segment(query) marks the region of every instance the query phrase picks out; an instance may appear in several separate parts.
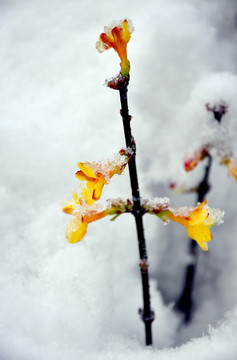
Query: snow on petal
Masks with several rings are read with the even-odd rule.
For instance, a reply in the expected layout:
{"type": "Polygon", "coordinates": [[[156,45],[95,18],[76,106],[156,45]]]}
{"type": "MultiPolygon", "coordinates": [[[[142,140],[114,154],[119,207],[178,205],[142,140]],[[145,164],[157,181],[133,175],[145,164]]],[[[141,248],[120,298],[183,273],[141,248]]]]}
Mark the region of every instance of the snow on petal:
{"type": "Polygon", "coordinates": [[[100,199],[104,185],[109,183],[110,179],[116,174],[121,174],[126,166],[131,157],[130,151],[123,150],[123,155],[119,154],[121,153],[116,154],[113,158],[105,161],[85,162],[79,162],[78,165],[81,170],[76,173],[75,175],[77,179],[86,183],[83,187],[81,193],[81,200],[87,201],[87,204],[92,205],[96,201],[100,199]]]}
{"type": "Polygon", "coordinates": [[[129,76],[130,67],[130,63],[127,57],[127,43],[129,42],[132,33],[134,29],[130,20],[125,19],[116,24],[104,28],[105,32],[100,34],[99,39],[96,44],[96,47],[99,52],[102,52],[111,48],[114,48],[121,60],[121,75],[125,76],[129,76]]]}
{"type": "Polygon", "coordinates": [[[75,243],[81,241],[85,235],[87,231],[88,224],[92,222],[100,219],[104,217],[108,214],[106,209],[102,207],[102,206],[98,204],[94,205],[93,204],[89,205],[85,202],[81,201],[78,203],[77,199],[77,195],[74,191],[73,196],[73,200],[67,204],[63,207],[63,211],[68,214],[72,215],[72,219],[70,221],[66,226],[66,232],[65,230],[67,240],[71,243],[75,243]]]}
{"type": "Polygon", "coordinates": [[[205,251],[209,250],[206,243],[212,239],[212,235],[210,229],[211,226],[222,223],[223,219],[224,213],[217,209],[210,209],[207,204],[205,200],[200,204],[193,210],[189,211],[188,215],[186,207],[185,210],[182,214],[182,208],[180,208],[177,215],[177,210],[172,212],[169,216],[170,220],[177,222],[186,227],[186,230],[189,237],[196,241],[201,248],[205,251]]]}

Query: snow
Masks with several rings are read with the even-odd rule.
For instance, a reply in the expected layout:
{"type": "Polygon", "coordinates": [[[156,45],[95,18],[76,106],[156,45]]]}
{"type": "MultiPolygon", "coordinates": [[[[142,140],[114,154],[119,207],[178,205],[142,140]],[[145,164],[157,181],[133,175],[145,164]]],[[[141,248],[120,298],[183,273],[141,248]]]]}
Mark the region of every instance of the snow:
{"type": "MultiPolygon", "coordinates": [[[[136,312],[142,305],[139,263],[134,220],[130,214],[124,214],[111,223],[107,217],[89,225],[86,237],[78,244],[69,244],[65,238],[65,227],[69,217],[62,212],[62,204],[77,183],[75,176],[78,162],[90,162],[110,158],[124,146],[123,133],[118,93],[103,85],[104,80],[119,73],[119,58],[112,49],[102,54],[97,53],[95,44],[105,25],[129,17],[136,28],[128,45],[128,57],[131,63],[131,77],[128,96],[132,130],[137,144],[137,165],[142,198],[169,197],[173,206],[194,206],[196,202],[195,194],[176,195],[169,188],[169,182],[182,183],[189,187],[194,187],[203,175],[205,160],[191,173],[184,173],[183,162],[185,154],[208,140],[227,147],[237,157],[236,136],[237,35],[236,22],[237,6],[235,0],[198,1],[190,0],[135,0],[131,2],[56,0],[49,1],[11,0],[0,2],[0,35],[1,145],[0,160],[2,169],[0,182],[1,242],[0,282],[1,286],[0,311],[1,327],[0,358],[5,360],[128,359],[180,359],[231,360],[236,358],[237,313],[236,262],[237,252],[236,237],[236,181],[227,175],[226,167],[218,165],[218,159],[214,160],[210,181],[213,187],[208,195],[208,206],[225,211],[225,223],[216,228],[212,226],[213,240],[207,253],[200,253],[194,294],[195,310],[193,321],[186,327],[180,327],[180,318],[172,309],[181,289],[184,269],[190,259],[187,253],[188,240],[183,227],[173,223],[165,227],[156,217],[144,215],[144,223],[150,267],[152,304],[156,317],[153,326],[154,348],[144,348],[144,326],[136,312]],[[215,104],[222,100],[228,105],[228,111],[220,125],[212,121],[212,114],[206,110],[205,103],[215,104]]],[[[104,188],[101,202],[105,204],[107,198],[131,198],[127,168],[122,176],[114,176],[109,185],[104,188]]]]}

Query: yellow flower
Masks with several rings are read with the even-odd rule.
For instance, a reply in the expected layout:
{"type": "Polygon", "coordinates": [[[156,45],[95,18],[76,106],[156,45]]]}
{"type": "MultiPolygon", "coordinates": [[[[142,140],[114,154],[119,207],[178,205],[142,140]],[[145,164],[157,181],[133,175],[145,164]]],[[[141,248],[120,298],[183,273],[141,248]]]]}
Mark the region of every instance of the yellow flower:
{"type": "Polygon", "coordinates": [[[73,216],[71,220],[66,227],[66,237],[69,243],[74,243],[79,242],[83,238],[87,231],[88,223],[101,219],[107,215],[107,210],[102,208],[99,206],[89,206],[81,200],[79,199],[78,195],[74,192],[72,201],[68,201],[63,208],[64,212],[73,216]]]}
{"type": "Polygon", "coordinates": [[[86,183],[82,190],[82,200],[86,201],[87,205],[92,205],[96,201],[100,199],[104,185],[108,184],[113,175],[117,174],[121,174],[129,160],[129,155],[123,155],[117,154],[112,160],[108,160],[103,162],[84,162],[86,163],[79,162],[77,166],[81,169],[74,176],[81,181],[85,181],[86,183]]]}
{"type": "Polygon", "coordinates": [[[82,192],[82,197],[86,202],[86,203],[90,205],[94,203],[94,201],[99,200],[101,196],[103,188],[103,186],[107,183],[104,177],[101,173],[97,173],[92,170],[92,165],[89,163],[83,163],[79,162],[78,165],[80,169],[75,175],[77,179],[81,180],[82,181],[86,181],[86,186],[83,187],[82,192]]]}
{"type": "Polygon", "coordinates": [[[197,242],[200,247],[205,251],[207,251],[208,247],[206,243],[212,239],[212,235],[209,228],[218,222],[221,223],[223,215],[219,210],[212,210],[207,206],[206,200],[200,204],[190,213],[185,214],[181,209],[180,214],[177,210],[168,214],[169,219],[183,225],[186,229],[188,236],[197,242]]]}
{"type": "Polygon", "coordinates": [[[121,60],[121,75],[125,76],[129,76],[130,67],[130,63],[127,57],[127,44],[131,37],[131,35],[134,30],[133,26],[132,26],[131,22],[126,19],[122,21],[116,26],[112,27],[105,27],[105,32],[100,34],[99,40],[96,44],[96,47],[99,52],[102,52],[109,49],[109,48],[113,48],[118,54],[121,60]]]}

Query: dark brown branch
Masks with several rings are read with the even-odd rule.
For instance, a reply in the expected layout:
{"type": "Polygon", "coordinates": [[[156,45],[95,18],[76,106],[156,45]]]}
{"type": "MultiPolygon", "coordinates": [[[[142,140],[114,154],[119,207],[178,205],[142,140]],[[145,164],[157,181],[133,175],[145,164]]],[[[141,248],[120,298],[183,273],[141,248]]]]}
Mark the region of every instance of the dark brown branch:
{"type": "MultiPolygon", "coordinates": [[[[196,242],[191,239],[190,240],[189,252],[192,257],[192,263],[188,264],[186,269],[184,282],[184,286],[180,296],[175,306],[176,310],[181,311],[184,315],[184,322],[186,323],[190,322],[192,316],[193,308],[193,301],[192,297],[193,291],[196,272],[199,250],[196,242]]],[[[202,181],[199,184],[197,191],[197,201],[201,203],[204,201],[207,194],[210,189],[210,186],[208,180],[211,168],[212,162],[212,158],[210,154],[208,154],[208,163],[207,163],[202,181]]],[[[224,102],[219,104],[212,106],[207,102],[206,107],[207,111],[211,111],[215,120],[219,123],[221,122],[222,118],[228,111],[228,107],[224,102]]]]}
{"type": "Polygon", "coordinates": [[[144,234],[143,223],[143,213],[141,205],[137,172],[136,165],[136,151],[135,142],[132,135],[131,130],[130,123],[131,119],[128,108],[127,91],[128,81],[126,82],[121,82],[119,85],[119,89],[121,105],[121,114],[123,122],[124,132],[126,144],[126,147],[132,149],[132,157],[128,164],[129,168],[130,181],[132,193],[133,204],[133,208],[132,212],[135,218],[137,233],[139,250],[140,260],[140,267],[142,284],[143,296],[143,309],[139,309],[139,312],[143,321],[145,325],[146,345],[152,345],[152,330],[151,326],[154,319],[154,314],[151,310],[150,302],[149,279],[146,245],[144,234]]]}

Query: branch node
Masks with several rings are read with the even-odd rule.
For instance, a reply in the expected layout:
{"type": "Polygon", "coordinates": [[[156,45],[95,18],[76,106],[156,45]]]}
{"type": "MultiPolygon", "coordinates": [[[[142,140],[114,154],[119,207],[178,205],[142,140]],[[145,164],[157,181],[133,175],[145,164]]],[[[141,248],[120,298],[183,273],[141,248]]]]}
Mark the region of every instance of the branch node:
{"type": "Polygon", "coordinates": [[[138,313],[142,321],[146,323],[152,323],[155,319],[155,313],[152,309],[150,312],[150,316],[145,315],[144,310],[143,312],[142,308],[139,308],[138,311],[138,313]]]}
{"type": "Polygon", "coordinates": [[[143,274],[147,273],[147,272],[149,265],[147,261],[147,259],[143,259],[139,264],[140,270],[141,268],[141,273],[143,274]]]}

